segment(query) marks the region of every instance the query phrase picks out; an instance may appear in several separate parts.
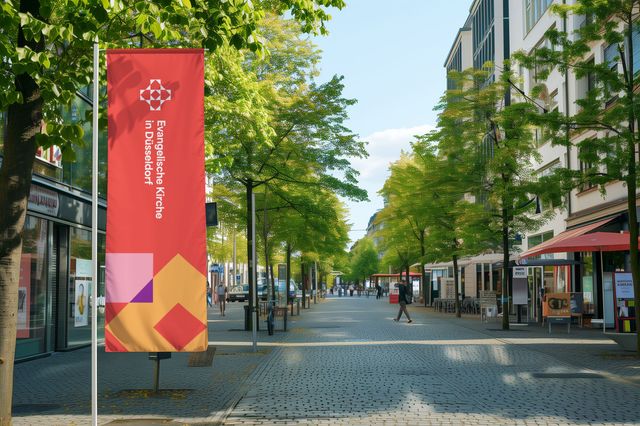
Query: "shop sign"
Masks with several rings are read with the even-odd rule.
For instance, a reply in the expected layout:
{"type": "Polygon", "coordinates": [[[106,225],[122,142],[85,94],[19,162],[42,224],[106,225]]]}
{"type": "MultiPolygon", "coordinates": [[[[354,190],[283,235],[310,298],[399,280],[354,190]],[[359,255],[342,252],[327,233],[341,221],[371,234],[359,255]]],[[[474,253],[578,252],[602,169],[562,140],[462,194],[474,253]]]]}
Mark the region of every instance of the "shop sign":
{"type": "Polygon", "coordinates": [[[57,216],[59,209],[59,197],[57,192],[40,187],[36,185],[32,185],[30,191],[28,206],[29,210],[46,214],[52,216],[57,216]]]}
{"type": "Polygon", "coordinates": [[[548,317],[571,317],[571,306],[570,302],[571,298],[571,293],[547,293],[544,300],[543,305],[543,316],[548,317]]]}
{"type": "Polygon", "coordinates": [[[527,277],[527,268],[525,267],[514,267],[513,270],[513,278],[522,278],[526,279],[527,277]]]}
{"type": "Polygon", "coordinates": [[[615,293],[617,299],[634,299],[634,292],[632,274],[630,273],[615,273],[615,293]]]}

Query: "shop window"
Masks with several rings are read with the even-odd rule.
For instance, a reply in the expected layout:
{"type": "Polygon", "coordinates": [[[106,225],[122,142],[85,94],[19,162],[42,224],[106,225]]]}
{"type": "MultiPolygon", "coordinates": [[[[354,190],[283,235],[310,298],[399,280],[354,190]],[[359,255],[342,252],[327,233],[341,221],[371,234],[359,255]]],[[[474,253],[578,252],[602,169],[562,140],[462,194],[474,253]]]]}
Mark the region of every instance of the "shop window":
{"type": "Polygon", "coordinates": [[[590,252],[583,252],[579,254],[582,261],[580,266],[581,270],[581,281],[583,296],[583,314],[595,314],[595,304],[596,298],[594,282],[593,254],[590,252]]]}
{"type": "Polygon", "coordinates": [[[24,225],[23,248],[20,265],[18,291],[16,358],[22,358],[46,352],[48,320],[47,279],[47,257],[48,221],[28,215],[24,225]]]}
{"type": "Polygon", "coordinates": [[[67,345],[71,347],[91,343],[91,312],[90,301],[92,281],[91,231],[71,227],[70,232],[69,251],[70,255],[69,266],[67,321],[67,334],[68,338],[67,345]]]}

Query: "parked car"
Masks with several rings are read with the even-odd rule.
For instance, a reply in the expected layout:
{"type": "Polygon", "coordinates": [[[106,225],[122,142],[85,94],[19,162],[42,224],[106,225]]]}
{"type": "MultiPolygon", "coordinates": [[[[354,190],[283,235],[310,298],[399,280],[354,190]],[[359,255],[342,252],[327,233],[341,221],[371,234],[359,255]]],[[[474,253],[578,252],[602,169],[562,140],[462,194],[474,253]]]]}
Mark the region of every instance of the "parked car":
{"type": "Polygon", "coordinates": [[[240,285],[232,287],[227,294],[227,301],[230,302],[236,302],[234,301],[244,302],[248,300],[249,296],[249,287],[248,283],[243,285],[240,285]]]}
{"type": "Polygon", "coordinates": [[[259,281],[258,292],[258,296],[259,300],[267,301],[269,292],[268,285],[266,284],[261,284],[259,281]]]}
{"type": "Polygon", "coordinates": [[[301,284],[296,284],[294,280],[290,280],[289,291],[289,297],[290,299],[294,298],[298,298],[302,297],[302,288],[301,284]]]}

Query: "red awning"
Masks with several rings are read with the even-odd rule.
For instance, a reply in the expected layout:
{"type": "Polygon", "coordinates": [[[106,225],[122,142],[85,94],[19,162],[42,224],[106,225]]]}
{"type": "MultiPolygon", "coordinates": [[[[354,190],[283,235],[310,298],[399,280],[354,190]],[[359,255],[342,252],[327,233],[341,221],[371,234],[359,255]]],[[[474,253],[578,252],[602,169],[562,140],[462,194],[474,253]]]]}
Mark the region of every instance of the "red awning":
{"type": "MultiPolygon", "coordinates": [[[[584,235],[613,220],[615,218],[610,218],[577,228],[565,231],[550,239],[538,245],[533,247],[519,255],[520,258],[535,256],[547,253],[552,253],[578,251],[592,251],[590,250],[567,250],[559,249],[564,242],[573,238],[584,235]]],[[[629,245],[627,235],[627,248],[629,245]]]]}
{"type": "Polygon", "coordinates": [[[595,233],[586,234],[566,239],[551,246],[547,247],[537,253],[579,252],[617,251],[628,251],[630,247],[630,234],[627,232],[622,233],[600,232],[593,232],[595,233]]]}

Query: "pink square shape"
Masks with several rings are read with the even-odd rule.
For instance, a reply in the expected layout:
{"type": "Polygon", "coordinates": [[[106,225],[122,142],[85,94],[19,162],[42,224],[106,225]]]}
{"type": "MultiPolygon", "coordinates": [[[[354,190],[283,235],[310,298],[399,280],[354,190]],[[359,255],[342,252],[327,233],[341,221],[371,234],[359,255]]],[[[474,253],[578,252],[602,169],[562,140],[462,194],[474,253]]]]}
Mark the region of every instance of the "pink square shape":
{"type": "Polygon", "coordinates": [[[106,303],[130,303],[138,294],[153,278],[153,253],[106,253],[106,303]]]}

